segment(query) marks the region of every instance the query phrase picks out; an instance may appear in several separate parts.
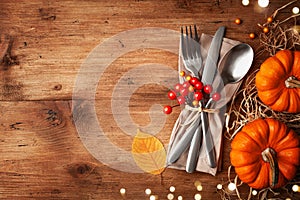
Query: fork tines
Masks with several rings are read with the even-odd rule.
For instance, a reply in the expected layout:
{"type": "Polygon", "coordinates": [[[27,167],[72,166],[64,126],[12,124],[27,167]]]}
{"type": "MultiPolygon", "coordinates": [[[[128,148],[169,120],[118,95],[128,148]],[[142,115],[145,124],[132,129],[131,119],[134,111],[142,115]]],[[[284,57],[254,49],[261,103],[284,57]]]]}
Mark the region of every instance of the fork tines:
{"type": "Polygon", "coordinates": [[[199,72],[201,75],[202,67],[201,48],[199,42],[200,38],[199,38],[196,25],[192,25],[194,26],[185,26],[181,27],[181,38],[180,43],[182,56],[186,69],[192,74],[197,77],[199,77],[199,72]]]}
{"type": "MultiPolygon", "coordinates": [[[[199,38],[200,39],[198,35],[197,28],[197,26],[196,25],[192,26],[194,27],[194,31],[193,30],[192,32],[192,27],[191,25],[189,26],[185,26],[185,35],[188,36],[198,42],[199,42],[199,38]],[[193,37],[193,32],[194,32],[194,36],[193,37]]],[[[184,32],[183,27],[181,27],[181,33],[183,36],[184,32]]]]}

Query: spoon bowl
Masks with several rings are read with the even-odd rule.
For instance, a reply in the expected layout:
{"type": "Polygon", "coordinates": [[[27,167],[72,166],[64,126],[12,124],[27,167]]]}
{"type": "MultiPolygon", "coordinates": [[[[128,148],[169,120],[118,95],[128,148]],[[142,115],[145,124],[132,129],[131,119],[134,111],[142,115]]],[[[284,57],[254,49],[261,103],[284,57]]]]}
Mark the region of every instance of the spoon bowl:
{"type": "Polygon", "coordinates": [[[252,47],[247,44],[242,43],[235,46],[231,49],[226,54],[223,58],[220,63],[219,69],[222,70],[221,75],[221,77],[223,81],[224,86],[227,84],[232,84],[238,82],[246,75],[250,68],[254,57],[254,53],[252,47]]]}

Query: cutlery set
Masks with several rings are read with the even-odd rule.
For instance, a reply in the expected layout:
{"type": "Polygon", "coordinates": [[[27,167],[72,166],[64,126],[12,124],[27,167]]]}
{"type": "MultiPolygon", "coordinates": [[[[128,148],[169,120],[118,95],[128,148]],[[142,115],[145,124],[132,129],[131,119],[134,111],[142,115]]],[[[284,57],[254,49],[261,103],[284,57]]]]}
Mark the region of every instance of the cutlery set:
{"type": "MultiPolygon", "coordinates": [[[[218,69],[218,61],[220,56],[220,52],[226,28],[223,26],[219,27],[213,38],[209,48],[204,67],[202,62],[200,38],[199,38],[196,25],[193,26],[194,34],[192,30],[192,26],[185,27],[185,35],[182,27],[180,41],[181,57],[186,70],[190,72],[192,76],[197,78],[205,85],[213,85],[215,80],[217,83],[217,87],[212,90],[217,91],[221,91],[226,84],[235,83],[239,81],[244,77],[251,66],[254,55],[252,48],[246,44],[239,44],[233,47],[223,58],[220,63],[219,68],[222,68],[221,78],[217,77],[218,69]]],[[[187,122],[192,121],[188,127],[183,126],[179,126],[176,141],[168,153],[167,160],[168,164],[174,164],[186,150],[188,152],[186,162],[185,170],[189,173],[195,172],[202,144],[207,158],[207,165],[211,168],[216,168],[217,164],[216,155],[213,138],[209,128],[208,113],[203,111],[188,110],[186,106],[182,111],[187,116],[185,120],[187,122]]],[[[211,96],[203,99],[199,102],[199,106],[209,110],[214,102],[211,96]]]]}

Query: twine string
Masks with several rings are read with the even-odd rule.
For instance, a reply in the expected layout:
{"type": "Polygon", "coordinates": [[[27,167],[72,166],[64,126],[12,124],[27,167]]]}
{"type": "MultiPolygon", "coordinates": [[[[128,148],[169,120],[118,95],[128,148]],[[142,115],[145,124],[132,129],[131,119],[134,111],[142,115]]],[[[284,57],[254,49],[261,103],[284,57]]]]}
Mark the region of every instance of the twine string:
{"type": "MultiPolygon", "coordinates": [[[[192,107],[188,105],[185,105],[184,109],[186,109],[196,113],[192,118],[188,120],[184,120],[184,122],[181,122],[181,125],[184,126],[192,124],[196,121],[196,119],[200,117],[201,112],[212,113],[218,113],[219,111],[219,109],[205,108],[202,107],[200,103],[200,106],[196,108],[197,107],[192,107]]],[[[191,112],[190,114],[192,114],[191,112]]]]}

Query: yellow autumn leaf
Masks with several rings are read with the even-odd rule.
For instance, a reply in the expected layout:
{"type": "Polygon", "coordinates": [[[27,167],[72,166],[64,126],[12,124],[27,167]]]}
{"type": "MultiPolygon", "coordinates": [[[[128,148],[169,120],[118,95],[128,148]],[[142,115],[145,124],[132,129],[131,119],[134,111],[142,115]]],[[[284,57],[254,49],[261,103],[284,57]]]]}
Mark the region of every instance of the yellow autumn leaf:
{"type": "Polygon", "coordinates": [[[148,173],[155,174],[161,174],[164,170],[166,166],[166,151],[162,143],[155,136],[142,132],[138,130],[136,135],[134,138],[132,145],[132,153],[135,161],[138,166],[144,171],[148,173]]]}

